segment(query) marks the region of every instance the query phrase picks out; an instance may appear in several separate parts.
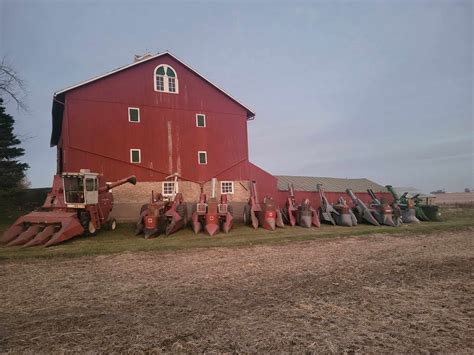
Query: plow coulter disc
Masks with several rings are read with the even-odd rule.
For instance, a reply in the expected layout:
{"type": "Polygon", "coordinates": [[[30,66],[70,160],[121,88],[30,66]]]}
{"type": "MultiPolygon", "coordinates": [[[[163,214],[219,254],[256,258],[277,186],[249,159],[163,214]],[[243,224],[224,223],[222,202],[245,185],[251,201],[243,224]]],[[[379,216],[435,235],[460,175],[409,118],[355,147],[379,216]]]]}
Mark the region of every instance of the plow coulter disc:
{"type": "Polygon", "coordinates": [[[22,245],[33,239],[36,234],[42,229],[42,225],[31,225],[28,229],[23,232],[17,237],[9,242],[6,246],[13,246],[22,245]]]}
{"type": "Polygon", "coordinates": [[[43,244],[54,234],[55,230],[55,229],[54,225],[48,225],[39,233],[32,239],[30,241],[23,245],[23,247],[27,247],[39,245],[43,244]]]}

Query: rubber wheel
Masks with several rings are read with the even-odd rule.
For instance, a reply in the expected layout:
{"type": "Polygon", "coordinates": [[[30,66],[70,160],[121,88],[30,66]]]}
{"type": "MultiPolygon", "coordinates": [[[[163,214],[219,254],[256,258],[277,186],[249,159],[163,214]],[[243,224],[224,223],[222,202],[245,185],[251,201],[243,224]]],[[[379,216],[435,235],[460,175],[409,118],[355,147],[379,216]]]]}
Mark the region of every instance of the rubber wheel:
{"type": "Polygon", "coordinates": [[[88,235],[92,235],[92,236],[97,234],[97,230],[92,221],[89,221],[87,229],[87,233],[88,235]]]}
{"type": "Polygon", "coordinates": [[[112,219],[108,221],[108,229],[112,231],[114,231],[117,227],[117,223],[115,219],[113,217],[112,219]]]}

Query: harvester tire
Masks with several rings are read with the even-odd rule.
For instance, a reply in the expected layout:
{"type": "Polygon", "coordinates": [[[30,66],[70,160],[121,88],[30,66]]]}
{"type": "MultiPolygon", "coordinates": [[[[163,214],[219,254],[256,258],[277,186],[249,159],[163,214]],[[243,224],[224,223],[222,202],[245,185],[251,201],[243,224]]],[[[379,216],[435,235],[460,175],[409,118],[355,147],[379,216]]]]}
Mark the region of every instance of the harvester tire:
{"type": "Polygon", "coordinates": [[[107,222],[107,227],[109,230],[114,231],[116,228],[117,227],[117,223],[115,219],[113,218],[111,219],[107,222]]]}
{"type": "Polygon", "coordinates": [[[92,221],[89,221],[87,228],[87,235],[89,235],[93,236],[97,234],[97,229],[94,225],[92,221]]]}
{"type": "Polygon", "coordinates": [[[91,220],[88,211],[84,211],[80,213],[79,218],[80,223],[83,227],[84,231],[83,235],[86,236],[93,235],[97,234],[97,230],[91,220]]]}

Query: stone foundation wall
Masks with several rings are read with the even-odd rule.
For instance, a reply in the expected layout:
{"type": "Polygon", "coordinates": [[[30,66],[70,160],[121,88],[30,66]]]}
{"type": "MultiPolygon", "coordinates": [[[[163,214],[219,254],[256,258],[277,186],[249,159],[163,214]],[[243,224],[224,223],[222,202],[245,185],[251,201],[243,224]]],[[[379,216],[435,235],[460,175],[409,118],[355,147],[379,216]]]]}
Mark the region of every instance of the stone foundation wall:
{"type": "MultiPolygon", "coordinates": [[[[138,182],[135,186],[128,184],[123,185],[113,189],[114,201],[114,207],[111,215],[120,222],[136,222],[142,205],[148,203],[151,198],[151,193],[153,190],[156,194],[162,192],[162,181],[158,182],[138,182]]],[[[232,204],[234,211],[234,217],[238,220],[242,219],[244,206],[247,202],[250,195],[249,181],[234,181],[234,194],[227,194],[229,203],[232,204]]],[[[188,209],[188,216],[190,217],[193,204],[198,201],[201,191],[201,186],[197,183],[186,181],[179,181],[178,186],[178,191],[182,193],[188,209]]],[[[208,199],[211,195],[211,182],[206,182],[202,188],[208,199]]],[[[220,181],[218,181],[216,190],[218,199],[220,199],[220,189],[221,191],[220,181]]]]}

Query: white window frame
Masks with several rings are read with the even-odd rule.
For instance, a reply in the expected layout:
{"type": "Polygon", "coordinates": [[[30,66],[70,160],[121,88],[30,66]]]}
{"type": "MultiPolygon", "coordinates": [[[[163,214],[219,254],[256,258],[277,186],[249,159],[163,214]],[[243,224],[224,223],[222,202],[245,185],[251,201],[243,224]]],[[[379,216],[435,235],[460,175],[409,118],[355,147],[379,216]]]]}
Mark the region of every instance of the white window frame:
{"type": "Polygon", "coordinates": [[[154,91],[159,92],[163,92],[173,94],[179,94],[179,83],[177,71],[171,66],[166,64],[159,64],[161,65],[156,66],[153,72],[153,81],[154,91]],[[163,84],[164,90],[158,90],[156,80],[156,72],[159,67],[164,67],[165,71],[165,75],[162,75],[163,79],[163,84]],[[174,71],[175,75],[174,80],[175,78],[175,88],[177,90],[173,92],[169,91],[169,78],[166,74],[167,67],[174,71]]]}
{"type": "Polygon", "coordinates": [[[198,151],[198,164],[201,165],[207,165],[208,160],[207,157],[207,151],[198,151]],[[200,157],[201,153],[204,153],[205,157],[205,163],[201,163],[200,161],[200,157]]]}
{"type": "Polygon", "coordinates": [[[221,181],[221,194],[234,194],[234,182],[232,181],[221,181]],[[224,192],[223,189],[224,184],[230,184],[231,188],[231,192],[224,192]]]}
{"type": "Polygon", "coordinates": [[[206,115],[201,113],[197,113],[196,116],[196,127],[201,128],[205,128],[206,126],[206,115]],[[203,126],[199,126],[198,121],[198,116],[203,116],[204,120],[204,124],[203,126]]]}
{"type": "Polygon", "coordinates": [[[128,107],[128,118],[129,122],[134,123],[140,123],[141,119],[140,118],[140,109],[136,107],[128,107]],[[137,110],[138,112],[138,121],[132,121],[131,118],[131,110],[137,110]]]}
{"type": "Polygon", "coordinates": [[[179,183],[178,185],[176,181],[166,181],[162,182],[162,196],[167,197],[174,195],[173,194],[173,192],[171,193],[165,193],[165,186],[168,184],[172,184],[173,186],[173,191],[174,191],[177,193],[179,192],[179,183]]]}
{"type": "Polygon", "coordinates": [[[134,164],[140,164],[141,162],[141,149],[133,148],[131,149],[130,150],[130,162],[134,164]],[[139,160],[138,162],[134,162],[133,159],[133,153],[131,153],[135,151],[138,151],[139,155],[139,160]]]}

